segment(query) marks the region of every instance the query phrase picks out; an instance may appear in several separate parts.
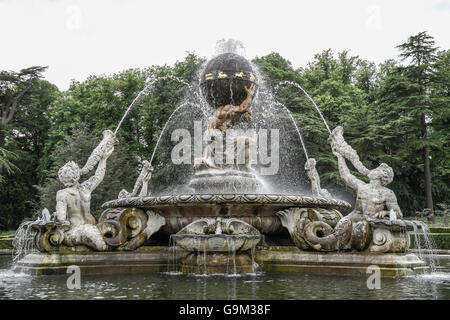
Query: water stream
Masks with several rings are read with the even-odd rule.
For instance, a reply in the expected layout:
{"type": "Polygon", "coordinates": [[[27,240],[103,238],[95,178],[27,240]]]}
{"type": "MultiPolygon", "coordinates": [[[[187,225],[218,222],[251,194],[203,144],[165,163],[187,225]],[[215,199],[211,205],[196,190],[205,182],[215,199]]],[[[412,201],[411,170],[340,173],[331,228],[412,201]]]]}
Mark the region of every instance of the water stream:
{"type": "Polygon", "coordinates": [[[418,221],[412,223],[413,227],[414,239],[415,247],[417,250],[417,254],[420,259],[426,262],[429,266],[429,273],[436,273],[439,267],[439,263],[434,253],[436,246],[432,237],[429,233],[430,229],[425,223],[418,221]]]}
{"type": "Polygon", "coordinates": [[[318,113],[325,125],[329,133],[331,134],[331,131],[326,120],[323,115],[320,109],[313,99],[312,98],[307,92],[304,88],[297,83],[290,81],[282,81],[284,82],[280,82],[275,88],[274,91],[277,91],[279,87],[279,86],[286,85],[286,84],[289,85],[293,86],[301,90],[305,95],[312,103],[318,113]]]}
{"type": "Polygon", "coordinates": [[[147,78],[146,83],[144,87],[137,95],[133,100],[126,110],[121,119],[114,132],[114,134],[116,134],[120,128],[123,122],[132,108],[137,104],[138,104],[143,96],[147,95],[151,92],[155,85],[158,81],[170,80],[174,80],[179,82],[187,86],[191,89],[191,85],[185,81],[175,76],[171,75],[166,75],[168,76],[160,77],[161,78],[151,77],[147,78]]]}

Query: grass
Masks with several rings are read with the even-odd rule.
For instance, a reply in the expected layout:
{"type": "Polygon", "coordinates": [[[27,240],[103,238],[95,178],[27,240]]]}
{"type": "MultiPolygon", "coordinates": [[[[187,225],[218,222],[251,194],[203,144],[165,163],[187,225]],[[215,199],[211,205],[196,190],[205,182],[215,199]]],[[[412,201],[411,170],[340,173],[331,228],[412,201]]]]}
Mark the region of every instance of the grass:
{"type": "Polygon", "coordinates": [[[430,227],[450,227],[450,218],[447,219],[448,221],[447,225],[444,224],[444,218],[440,216],[435,216],[435,222],[434,224],[430,224],[427,219],[426,217],[410,216],[412,217],[406,217],[403,219],[408,220],[415,220],[424,222],[430,227]]]}
{"type": "Polygon", "coordinates": [[[0,231],[0,238],[10,238],[14,237],[15,231],[16,230],[10,230],[8,231],[0,231]]]}

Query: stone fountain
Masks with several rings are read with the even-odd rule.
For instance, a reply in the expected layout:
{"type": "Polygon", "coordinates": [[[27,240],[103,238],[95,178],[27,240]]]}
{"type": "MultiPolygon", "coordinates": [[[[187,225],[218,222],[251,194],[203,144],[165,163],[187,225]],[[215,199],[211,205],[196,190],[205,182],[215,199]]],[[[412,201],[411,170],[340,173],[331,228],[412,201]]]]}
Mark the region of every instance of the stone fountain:
{"type": "Polygon", "coordinates": [[[423,270],[426,266],[417,256],[408,252],[410,241],[408,232],[421,225],[404,220],[393,191],[385,187],[393,180],[393,170],[384,163],[370,171],[360,161],[357,153],[344,140],[342,126],[331,132],[329,140],[333,154],[337,157],[340,175],[347,185],[355,190],[357,197],[355,207],[350,214],[351,205],[345,201],[333,198],[329,191],[322,189],[314,158],[307,158],[304,166],[311,185],[311,191],[294,194],[268,192],[261,177],[253,168],[256,142],[253,137],[236,134],[232,130],[241,124],[252,122],[252,105],[260,83],[253,66],[244,58],[234,53],[226,53],[209,60],[199,80],[201,91],[206,101],[215,111],[204,133],[206,146],[202,157],[194,159],[193,176],[186,187],[191,192],[150,197],[147,187],[154,168],[146,161],[132,191],[122,190],[118,198],[104,203],[104,211],[98,221],[90,214],[90,196],[105,174],[107,160],[117,142],[114,132],[105,131],[103,140],[94,151],[83,168],[72,162],[60,168],[59,177],[66,188],[57,193],[57,207],[53,216],[30,225],[38,252],[28,254],[15,265],[18,270],[39,274],[65,273],[67,265],[79,265],[85,273],[105,273],[167,271],[170,264],[175,270],[187,273],[225,273],[229,271],[231,254],[234,273],[255,272],[255,261],[263,270],[278,271],[299,271],[347,274],[365,274],[367,266],[378,265],[383,275],[403,275],[423,270]],[[347,165],[347,160],[371,181],[367,184],[352,175],[347,165]],[[154,234],[173,245],[150,245],[154,234]],[[80,177],[97,167],[95,175],[80,184],[80,177]],[[220,147],[225,140],[227,148],[220,147]]]}

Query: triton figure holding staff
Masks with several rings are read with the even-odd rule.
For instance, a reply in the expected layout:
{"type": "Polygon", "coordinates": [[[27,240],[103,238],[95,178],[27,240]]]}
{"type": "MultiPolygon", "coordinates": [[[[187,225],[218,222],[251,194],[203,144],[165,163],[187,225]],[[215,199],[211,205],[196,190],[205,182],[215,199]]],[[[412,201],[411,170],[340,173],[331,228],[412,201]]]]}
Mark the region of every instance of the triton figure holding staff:
{"type": "Polygon", "coordinates": [[[349,187],[355,190],[357,197],[354,211],[347,216],[357,218],[363,215],[372,218],[381,218],[389,217],[391,210],[395,213],[397,219],[402,219],[403,216],[398,204],[394,192],[386,187],[393,179],[394,173],[391,167],[384,163],[372,170],[367,169],[361,162],[355,150],[349,145],[345,141],[343,137],[343,128],[339,126],[333,130],[329,140],[330,141],[333,153],[338,158],[338,166],[341,177],[349,187]],[[345,161],[349,160],[359,172],[365,174],[371,182],[367,183],[352,175],[345,161]]]}
{"type": "Polygon", "coordinates": [[[84,167],[81,170],[76,163],[72,161],[69,162],[59,169],[58,174],[60,180],[66,188],[58,191],[56,197],[56,211],[54,215],[56,221],[68,225],[70,229],[65,233],[64,242],[69,246],[86,245],[96,250],[102,251],[107,250],[107,246],[99,230],[95,225],[96,221],[90,211],[90,206],[91,194],[102,181],[105,175],[107,160],[114,150],[114,146],[118,141],[112,131],[107,130],[103,132],[104,137],[100,144],[95,148],[84,167]],[[87,180],[81,183],[79,181],[81,175],[87,173],[94,168],[98,164],[95,174],[87,180]]]}

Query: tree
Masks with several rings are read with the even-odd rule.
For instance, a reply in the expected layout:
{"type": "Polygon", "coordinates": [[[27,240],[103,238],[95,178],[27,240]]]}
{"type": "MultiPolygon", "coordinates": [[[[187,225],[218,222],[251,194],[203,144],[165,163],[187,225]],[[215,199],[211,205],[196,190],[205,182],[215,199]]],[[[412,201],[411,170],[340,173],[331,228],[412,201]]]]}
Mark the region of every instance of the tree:
{"type": "Polygon", "coordinates": [[[13,121],[8,124],[7,136],[5,146],[6,153],[13,156],[9,156],[8,159],[16,169],[14,170],[5,169],[2,175],[3,181],[0,185],[0,197],[2,200],[0,203],[0,228],[10,229],[16,227],[25,218],[30,217],[31,213],[35,210],[35,205],[38,200],[38,192],[35,186],[39,183],[42,173],[39,166],[41,160],[44,154],[43,150],[50,126],[49,113],[54,100],[59,96],[59,91],[56,86],[44,80],[36,79],[33,84],[33,88],[20,103],[20,107],[16,110],[13,121]]]}
{"type": "Polygon", "coordinates": [[[42,74],[48,67],[35,66],[29,68],[23,69],[18,72],[8,71],[0,71],[0,103],[1,107],[0,136],[0,147],[4,147],[6,136],[5,130],[7,125],[11,123],[18,109],[24,100],[33,93],[32,90],[38,79],[42,77],[42,74]]]}
{"type": "Polygon", "coordinates": [[[8,174],[13,172],[18,169],[11,160],[17,159],[17,155],[16,154],[5,149],[0,147],[0,185],[3,181],[4,183],[4,178],[1,174],[1,171],[2,173],[4,168],[6,172],[8,174]]]}
{"type": "Polygon", "coordinates": [[[426,205],[431,211],[429,220],[434,224],[433,206],[432,187],[430,163],[430,150],[432,143],[430,140],[430,123],[432,120],[432,114],[430,110],[433,108],[432,102],[430,97],[431,89],[432,76],[434,72],[434,65],[437,59],[436,53],[438,49],[433,38],[425,32],[420,32],[419,34],[409,37],[408,41],[396,47],[401,51],[402,60],[409,60],[409,64],[402,70],[412,90],[408,98],[414,116],[419,123],[421,145],[424,169],[425,185],[426,205]]]}
{"type": "Polygon", "coordinates": [[[435,67],[435,71],[432,76],[430,97],[432,105],[431,114],[432,120],[430,124],[430,130],[433,139],[431,168],[433,185],[433,199],[435,203],[444,202],[449,202],[448,196],[450,192],[450,107],[450,50],[438,52],[435,67]]]}

